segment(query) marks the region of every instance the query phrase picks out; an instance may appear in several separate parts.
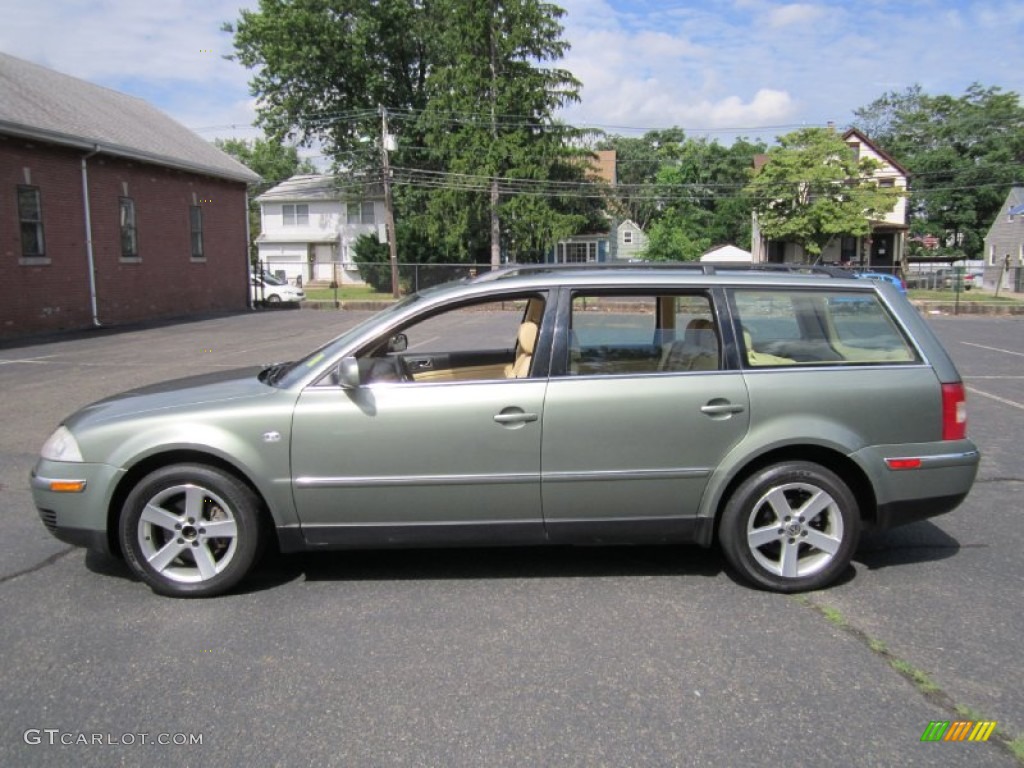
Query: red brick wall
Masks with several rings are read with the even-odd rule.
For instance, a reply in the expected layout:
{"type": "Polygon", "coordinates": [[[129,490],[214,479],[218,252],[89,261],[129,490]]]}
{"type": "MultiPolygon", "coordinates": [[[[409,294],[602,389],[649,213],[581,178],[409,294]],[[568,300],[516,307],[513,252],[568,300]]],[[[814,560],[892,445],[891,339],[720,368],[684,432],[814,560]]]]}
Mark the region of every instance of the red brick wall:
{"type": "MultiPolygon", "coordinates": [[[[245,184],[98,154],[87,160],[98,314],[100,323],[107,326],[156,318],[245,309],[247,302],[247,266],[245,184]],[[119,199],[126,193],[135,203],[139,259],[134,264],[121,259],[119,199]],[[189,212],[194,200],[202,207],[205,261],[192,261],[189,212]]],[[[85,153],[0,135],[0,338],[92,326],[89,290],[80,161],[85,153]],[[23,264],[17,206],[17,186],[26,183],[24,169],[29,168],[30,184],[40,190],[47,264],[23,264]]]]}

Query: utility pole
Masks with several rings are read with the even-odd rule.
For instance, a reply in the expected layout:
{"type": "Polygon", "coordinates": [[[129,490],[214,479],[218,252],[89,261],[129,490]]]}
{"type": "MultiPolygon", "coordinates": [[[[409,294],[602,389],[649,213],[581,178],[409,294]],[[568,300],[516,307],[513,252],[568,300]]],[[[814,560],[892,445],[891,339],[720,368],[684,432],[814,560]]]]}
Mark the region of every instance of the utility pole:
{"type": "MultiPolygon", "coordinates": [[[[498,82],[497,59],[497,31],[495,27],[495,20],[497,11],[496,3],[492,0],[490,28],[490,75],[491,79],[490,96],[490,117],[492,138],[497,144],[497,94],[498,82]]],[[[499,204],[500,200],[498,179],[496,170],[490,185],[490,237],[491,265],[492,269],[499,269],[501,260],[499,204]]]]}
{"type": "Polygon", "coordinates": [[[383,181],[385,204],[385,225],[387,233],[391,274],[392,292],[395,299],[400,297],[400,288],[397,253],[397,245],[394,220],[393,200],[391,186],[391,175],[389,161],[389,150],[395,149],[394,138],[388,132],[386,108],[381,104],[382,129],[381,146],[383,170],[383,181]]]}

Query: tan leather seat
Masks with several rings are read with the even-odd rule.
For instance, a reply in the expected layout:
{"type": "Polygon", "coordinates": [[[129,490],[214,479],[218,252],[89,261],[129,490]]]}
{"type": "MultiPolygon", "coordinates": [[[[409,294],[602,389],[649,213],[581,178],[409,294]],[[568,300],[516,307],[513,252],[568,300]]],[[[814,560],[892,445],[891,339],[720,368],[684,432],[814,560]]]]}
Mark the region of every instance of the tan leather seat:
{"type": "Polygon", "coordinates": [[[682,339],[674,342],[666,348],[659,363],[658,371],[673,372],[699,370],[714,370],[718,368],[718,340],[711,321],[703,318],[695,318],[688,323],[682,339]]]}
{"type": "Polygon", "coordinates": [[[530,321],[521,323],[518,335],[517,354],[515,361],[505,366],[505,378],[523,378],[529,375],[531,362],[539,331],[537,323],[530,321]]]}

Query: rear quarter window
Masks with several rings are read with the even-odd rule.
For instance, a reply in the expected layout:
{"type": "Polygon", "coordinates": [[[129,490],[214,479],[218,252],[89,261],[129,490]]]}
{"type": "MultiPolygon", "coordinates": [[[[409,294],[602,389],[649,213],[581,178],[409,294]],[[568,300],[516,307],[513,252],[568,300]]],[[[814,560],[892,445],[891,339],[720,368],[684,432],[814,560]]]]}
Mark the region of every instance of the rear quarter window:
{"type": "Polygon", "coordinates": [[[918,355],[876,294],[850,291],[807,291],[785,290],[758,291],[736,290],[732,296],[743,340],[743,361],[749,368],[803,365],[855,365],[913,363],[919,361],[918,355]]]}

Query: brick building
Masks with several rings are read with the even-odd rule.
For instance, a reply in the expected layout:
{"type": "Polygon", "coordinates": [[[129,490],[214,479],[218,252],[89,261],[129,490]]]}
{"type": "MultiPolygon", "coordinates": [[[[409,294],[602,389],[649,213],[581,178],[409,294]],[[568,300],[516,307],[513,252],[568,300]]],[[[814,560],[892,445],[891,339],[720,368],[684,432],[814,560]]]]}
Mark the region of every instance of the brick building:
{"type": "Polygon", "coordinates": [[[248,305],[247,183],[259,180],[256,174],[142,100],[0,53],[0,338],[165,317],[243,309],[248,305]]]}

